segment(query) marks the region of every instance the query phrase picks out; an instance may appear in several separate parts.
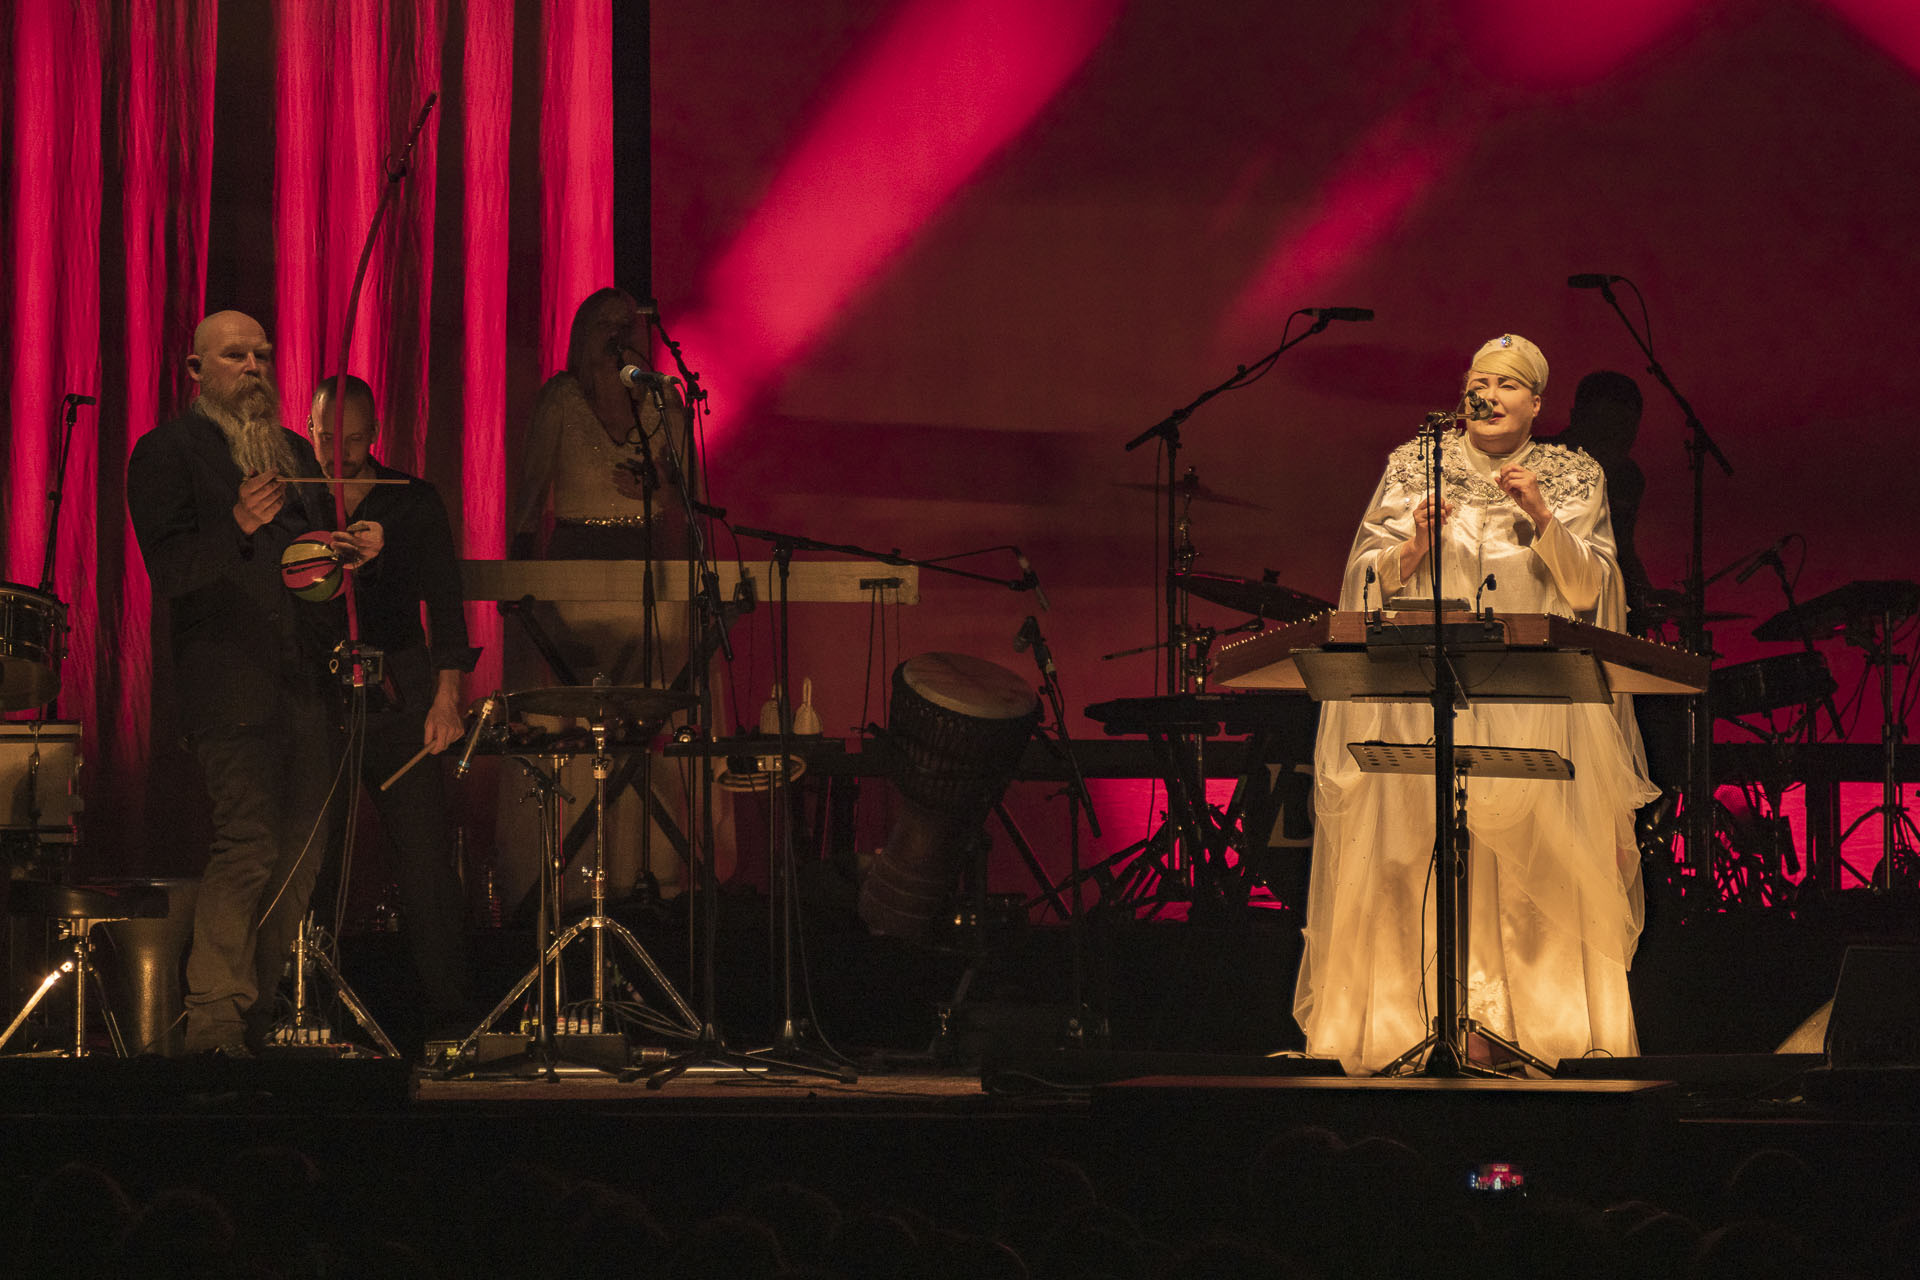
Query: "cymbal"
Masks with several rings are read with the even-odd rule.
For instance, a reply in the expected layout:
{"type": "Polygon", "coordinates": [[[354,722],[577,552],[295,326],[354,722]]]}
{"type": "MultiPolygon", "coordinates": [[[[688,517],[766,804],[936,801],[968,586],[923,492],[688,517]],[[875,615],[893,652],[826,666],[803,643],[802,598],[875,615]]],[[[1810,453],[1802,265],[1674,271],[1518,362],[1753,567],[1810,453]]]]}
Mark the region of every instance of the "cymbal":
{"type": "Polygon", "coordinates": [[[525,691],[506,695],[510,713],[570,716],[588,720],[621,720],[637,722],[661,722],[675,713],[693,708],[699,700],[691,693],[640,686],[563,686],[525,691]]]}
{"type": "Polygon", "coordinates": [[[1196,598],[1276,622],[1298,621],[1333,608],[1330,603],[1278,584],[1270,573],[1257,580],[1230,575],[1189,572],[1174,575],[1175,586],[1196,598]]]}
{"type": "MultiPolygon", "coordinates": [[[[1265,505],[1225,494],[1202,483],[1196,478],[1184,478],[1175,485],[1175,492],[1180,499],[1264,511],[1268,509],[1265,505]]],[[[1142,482],[1119,482],[1116,487],[1145,492],[1160,493],[1165,491],[1165,485],[1142,482]]]]}
{"type": "Polygon", "coordinates": [[[1863,580],[1850,583],[1801,604],[1796,608],[1781,611],[1755,628],[1752,633],[1755,638],[1763,640],[1798,640],[1803,629],[1812,640],[1826,638],[1854,623],[1871,622],[1889,614],[1895,619],[1908,617],[1920,610],[1920,584],[1903,580],[1863,580]]]}

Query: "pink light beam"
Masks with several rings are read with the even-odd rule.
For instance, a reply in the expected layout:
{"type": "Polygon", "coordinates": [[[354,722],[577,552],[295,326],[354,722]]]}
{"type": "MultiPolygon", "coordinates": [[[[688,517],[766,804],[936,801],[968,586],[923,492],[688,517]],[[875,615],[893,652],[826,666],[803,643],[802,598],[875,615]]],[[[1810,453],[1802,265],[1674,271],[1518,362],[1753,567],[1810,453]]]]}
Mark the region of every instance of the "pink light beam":
{"type": "Polygon", "coordinates": [[[715,402],[738,407],[750,401],[821,336],[844,306],[884,269],[988,161],[1028,126],[1096,49],[1117,18],[1122,0],[1062,0],[1040,7],[1023,0],[907,0],[844,80],[772,182],[764,200],[703,281],[704,304],[675,334],[696,364],[705,362],[715,402]]]}

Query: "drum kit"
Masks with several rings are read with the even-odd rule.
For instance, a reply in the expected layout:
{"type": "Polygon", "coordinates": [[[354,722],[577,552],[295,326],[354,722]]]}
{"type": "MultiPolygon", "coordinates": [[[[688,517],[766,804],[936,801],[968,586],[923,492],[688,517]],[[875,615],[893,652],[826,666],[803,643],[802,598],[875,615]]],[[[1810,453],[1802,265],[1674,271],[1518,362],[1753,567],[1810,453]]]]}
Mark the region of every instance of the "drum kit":
{"type": "Polygon", "coordinates": [[[1920,613],[1920,584],[1903,580],[1863,580],[1849,583],[1799,605],[1791,605],[1753,630],[1755,638],[1766,641],[1799,640],[1802,652],[1783,656],[1803,659],[1795,698],[1825,703],[1839,728],[1830,698],[1835,685],[1822,660],[1816,669],[1804,660],[1820,657],[1813,644],[1836,637],[1864,651],[1869,668],[1878,669],[1882,756],[1882,803],[1860,814],[1840,836],[1841,844],[1873,816],[1881,819],[1880,861],[1871,876],[1862,876],[1841,857],[1838,870],[1879,891],[1920,888],[1920,857],[1916,857],[1915,842],[1920,833],[1900,798],[1900,751],[1904,730],[1894,682],[1894,668],[1908,661],[1894,650],[1897,624],[1920,613]]]}
{"type": "MultiPolygon", "coordinates": [[[[1249,856],[1243,834],[1245,785],[1225,811],[1207,803],[1203,784],[1208,733],[1193,728],[1193,699],[1205,699],[1213,643],[1221,637],[1298,622],[1334,608],[1329,602],[1280,584],[1278,571],[1266,568],[1258,578],[1198,571],[1194,566],[1200,554],[1193,540],[1193,503],[1263,510],[1259,504],[1213,489],[1190,467],[1168,486],[1152,486],[1168,495],[1168,634],[1155,643],[1104,655],[1108,660],[1156,650],[1166,651],[1167,693],[1150,697],[1121,699],[1089,710],[1112,733],[1145,732],[1154,741],[1168,798],[1166,820],[1146,837],[1075,877],[1092,877],[1100,887],[1103,907],[1142,912],[1151,918],[1175,903],[1190,908],[1245,905],[1260,863],[1258,852],[1249,856]],[[1243,615],[1243,621],[1225,627],[1196,622],[1190,605],[1196,601],[1243,615]]],[[[1269,738],[1295,736],[1304,703],[1289,697],[1284,705],[1264,703],[1259,724],[1239,724],[1228,732],[1246,733],[1257,757],[1269,738]]]]}
{"type": "MultiPolygon", "coordinates": [[[[64,498],[64,478],[77,412],[95,399],[70,393],[62,400],[62,420],[48,501],[41,579],[38,587],[0,582],[0,712],[33,711],[34,719],[0,723],[0,874],[12,878],[18,869],[45,882],[20,881],[29,888],[52,887],[65,875],[58,854],[76,844],[80,808],[81,724],[44,718],[46,709],[59,695],[69,627],[67,606],[53,593],[59,512],[64,498]]],[[[100,980],[85,956],[85,929],[79,929],[77,960],[55,971],[0,1038],[3,1044],[62,972],[75,974],[77,1025],[83,1030],[87,979],[100,980]]],[[[12,903],[16,912],[33,897],[24,893],[12,903]]]]}
{"type": "MultiPolygon", "coordinates": [[[[1865,651],[1868,667],[1878,669],[1882,720],[1882,803],[1860,814],[1840,837],[1841,843],[1871,817],[1883,816],[1880,861],[1870,876],[1862,874],[1841,858],[1823,879],[1830,888],[1845,888],[1844,876],[1879,890],[1920,887],[1920,861],[1914,854],[1915,827],[1899,797],[1898,781],[1901,726],[1892,669],[1905,661],[1893,649],[1897,624],[1920,612],[1920,586],[1908,581],[1853,581],[1806,602],[1793,602],[1751,629],[1756,640],[1798,644],[1797,649],[1713,668],[1709,682],[1709,702],[1714,718],[1783,753],[1795,743],[1813,743],[1821,736],[1821,715],[1836,736],[1845,733],[1832,697],[1839,687],[1826,656],[1815,646],[1836,638],[1865,651]]],[[[1742,780],[1739,797],[1716,802],[1713,875],[1716,900],[1723,905],[1771,906],[1785,904],[1801,891],[1793,882],[1802,872],[1789,830],[1778,814],[1779,794],[1792,772],[1785,765],[1775,778],[1742,780]]],[[[1655,593],[1647,605],[1635,611],[1636,625],[1652,627],[1676,620],[1683,605],[1680,592],[1655,593]]],[[[1744,620],[1745,614],[1709,613],[1706,620],[1744,620]]],[[[1816,868],[1804,868],[1808,886],[1816,882],[1816,868]]]]}

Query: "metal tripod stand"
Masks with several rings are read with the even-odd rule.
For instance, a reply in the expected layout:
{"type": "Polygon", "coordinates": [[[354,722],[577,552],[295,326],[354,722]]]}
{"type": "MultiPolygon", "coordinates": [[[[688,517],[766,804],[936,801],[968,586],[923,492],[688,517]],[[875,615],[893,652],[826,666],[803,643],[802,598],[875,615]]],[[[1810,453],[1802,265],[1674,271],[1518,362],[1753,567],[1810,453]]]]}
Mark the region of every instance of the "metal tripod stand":
{"type": "Polygon", "coordinates": [[[519,761],[534,779],[547,820],[543,825],[549,844],[541,857],[536,963],[453,1052],[450,1071],[471,1071],[481,1067],[520,1075],[529,1071],[554,1079],[563,1063],[617,1073],[628,1069],[625,1042],[610,1046],[609,936],[645,973],[669,1006],[670,1016],[641,1005],[634,1019],[665,1035],[692,1040],[700,1034],[701,1019],[633,934],[607,914],[606,810],[612,762],[609,738],[623,708],[652,710],[662,715],[689,699],[657,690],[599,685],[513,695],[524,711],[534,714],[586,714],[593,746],[595,838],[589,913],[559,933],[557,919],[563,903],[560,798],[556,779],[563,757],[553,757],[551,774],[523,757],[519,761]],[[485,1065],[474,1061],[481,1037],[537,983],[536,1012],[525,1051],[485,1065]],[[562,1043],[559,1021],[565,997],[562,963],[566,949],[584,935],[590,939],[591,991],[583,1011],[567,1018],[567,1035],[585,1039],[562,1043]]]}

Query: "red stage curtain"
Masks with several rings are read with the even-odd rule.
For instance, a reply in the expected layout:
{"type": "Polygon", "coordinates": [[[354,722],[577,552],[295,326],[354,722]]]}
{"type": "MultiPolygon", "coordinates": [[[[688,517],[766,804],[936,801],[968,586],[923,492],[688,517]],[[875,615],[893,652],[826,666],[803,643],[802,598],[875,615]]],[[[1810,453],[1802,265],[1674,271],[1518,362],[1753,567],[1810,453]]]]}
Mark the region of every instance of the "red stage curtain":
{"type": "MultiPolygon", "coordinates": [[[[560,361],[574,304],[612,275],[609,0],[347,0],[285,0],[225,7],[211,0],[23,0],[0,19],[0,166],[9,177],[0,210],[0,304],[12,365],[0,448],[5,456],[3,547],[7,580],[31,587],[39,581],[63,394],[98,396],[77,418],[57,534],[55,593],[68,606],[72,640],[53,716],[83,721],[88,767],[84,868],[91,872],[159,873],[197,866],[192,779],[181,752],[146,575],[125,514],[124,466],[134,440],[184,404],[191,390],[181,364],[200,316],[229,306],[254,314],[274,337],[288,425],[300,428],[313,382],[336,365],[353,270],[394,154],[429,93],[439,95],[375,246],[355,320],[350,365],[377,388],[386,461],[424,474],[444,490],[467,556],[502,555],[510,458],[534,390],[560,361]]],[[[489,608],[470,611],[477,641],[488,649],[474,688],[496,681],[499,617],[489,608]]]]}

